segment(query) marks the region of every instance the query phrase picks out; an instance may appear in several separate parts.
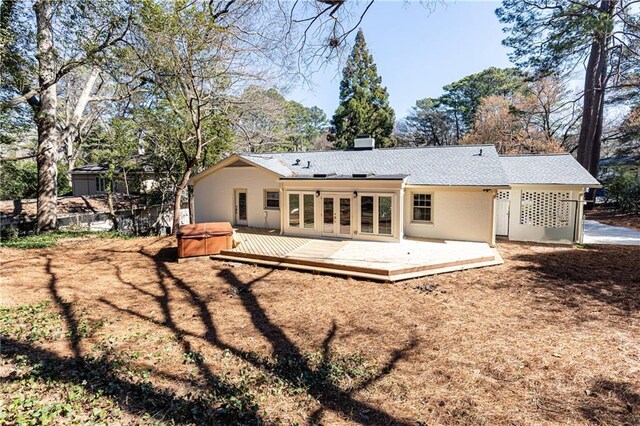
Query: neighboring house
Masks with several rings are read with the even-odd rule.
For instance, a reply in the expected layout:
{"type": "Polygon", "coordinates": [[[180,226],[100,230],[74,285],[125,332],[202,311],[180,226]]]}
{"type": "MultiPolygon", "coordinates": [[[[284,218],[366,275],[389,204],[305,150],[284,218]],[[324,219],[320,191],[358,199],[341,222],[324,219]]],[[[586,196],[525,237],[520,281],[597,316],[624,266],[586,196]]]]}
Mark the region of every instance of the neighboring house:
{"type": "Polygon", "coordinates": [[[599,169],[598,178],[604,179],[616,173],[632,173],[637,176],[637,177],[640,182],[640,157],[636,156],[620,156],[616,157],[610,157],[602,158],[599,163],[599,169]]]}
{"type": "Polygon", "coordinates": [[[189,180],[194,192],[195,222],[228,221],[236,225],[279,229],[282,234],[384,241],[398,241],[406,237],[487,242],[493,246],[497,232],[514,240],[569,242],[580,241],[582,234],[582,201],[585,188],[599,186],[598,182],[569,155],[537,155],[500,158],[493,145],[469,145],[415,148],[375,149],[373,138],[357,139],[353,150],[255,154],[234,154],[189,180]]]}
{"type": "MultiPolygon", "coordinates": [[[[91,164],[72,169],[69,173],[71,175],[73,196],[97,195],[104,194],[106,189],[106,175],[108,170],[106,166],[95,164],[91,164]]],[[[141,170],[127,171],[127,181],[125,182],[123,171],[117,171],[113,184],[112,192],[117,193],[138,193],[141,191],[148,191],[156,185],[156,181],[152,170],[141,170]]]]}

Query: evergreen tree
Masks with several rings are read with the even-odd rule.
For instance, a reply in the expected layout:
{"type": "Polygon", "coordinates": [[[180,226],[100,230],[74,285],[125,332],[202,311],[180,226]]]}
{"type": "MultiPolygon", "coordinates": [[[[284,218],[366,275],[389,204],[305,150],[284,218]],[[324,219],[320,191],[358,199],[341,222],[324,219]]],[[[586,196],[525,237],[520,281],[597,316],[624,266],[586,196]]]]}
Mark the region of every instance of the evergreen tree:
{"type": "Polygon", "coordinates": [[[597,176],[603,136],[604,119],[611,104],[607,98],[607,89],[637,88],[638,64],[638,42],[640,38],[640,19],[637,9],[637,2],[611,0],[567,1],[563,0],[545,1],[535,1],[503,0],[503,4],[496,13],[507,35],[502,44],[513,49],[511,59],[516,65],[526,67],[541,75],[560,74],[571,75],[575,69],[584,67],[582,106],[582,116],[577,147],[577,159],[593,176],[597,176]]]}
{"type": "Polygon", "coordinates": [[[372,56],[367,49],[363,31],[359,30],[356,37],[356,41],[351,54],[343,71],[343,77],[340,87],[340,104],[331,120],[335,131],[335,147],[341,149],[352,147],[355,137],[362,134],[368,134],[375,138],[377,147],[384,147],[392,145],[392,135],[395,119],[395,114],[388,101],[388,93],[386,87],[381,86],[382,80],[378,73],[372,56]]]}

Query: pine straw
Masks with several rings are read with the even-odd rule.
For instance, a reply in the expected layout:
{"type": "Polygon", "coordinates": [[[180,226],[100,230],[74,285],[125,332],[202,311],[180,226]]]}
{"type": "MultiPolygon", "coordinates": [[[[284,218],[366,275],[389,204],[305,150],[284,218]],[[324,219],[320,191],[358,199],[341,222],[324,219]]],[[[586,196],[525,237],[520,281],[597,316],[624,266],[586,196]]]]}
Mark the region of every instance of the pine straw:
{"type": "MultiPolygon", "coordinates": [[[[26,251],[2,249],[0,300],[3,306],[33,304],[50,299],[55,307],[55,295],[87,310],[90,319],[108,318],[105,328],[79,344],[84,355],[111,337],[112,350],[130,353],[137,350],[150,356],[140,358],[137,364],[153,369],[151,379],[154,384],[184,394],[206,389],[202,371],[239,383],[245,381],[264,422],[313,423],[358,422],[362,423],[521,424],[640,423],[640,247],[601,246],[584,249],[505,243],[498,245],[506,264],[496,267],[445,274],[394,284],[387,284],[246,265],[234,266],[208,260],[174,263],[174,240],[149,238],[132,240],[96,240],[64,242],[58,248],[26,251]],[[322,353],[324,344],[335,357],[359,356],[370,375],[345,379],[333,388],[319,376],[300,385],[287,371],[273,367],[274,354],[300,361],[299,356],[322,353]],[[185,351],[196,351],[204,359],[205,371],[185,361],[185,351]]],[[[73,354],[64,341],[37,344],[64,357],[73,354]]]]}

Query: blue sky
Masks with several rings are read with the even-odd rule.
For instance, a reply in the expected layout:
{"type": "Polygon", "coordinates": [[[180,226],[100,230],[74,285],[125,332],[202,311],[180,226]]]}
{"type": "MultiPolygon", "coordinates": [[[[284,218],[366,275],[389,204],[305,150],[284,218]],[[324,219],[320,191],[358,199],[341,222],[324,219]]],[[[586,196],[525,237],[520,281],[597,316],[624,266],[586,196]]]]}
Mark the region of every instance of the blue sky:
{"type": "MultiPolygon", "coordinates": [[[[372,6],[361,25],[369,48],[373,55],[384,84],[389,92],[391,105],[395,110],[397,119],[404,117],[417,99],[439,96],[442,92],[442,86],[491,66],[502,67],[512,66],[508,58],[508,49],[502,46],[503,33],[494,12],[500,3],[487,1],[460,1],[437,5],[434,11],[430,12],[416,2],[378,1],[372,6]]],[[[318,105],[331,117],[338,104],[339,88],[341,73],[340,64],[331,63],[322,71],[312,76],[314,88],[302,87],[294,88],[287,97],[309,106],[318,105]]]]}

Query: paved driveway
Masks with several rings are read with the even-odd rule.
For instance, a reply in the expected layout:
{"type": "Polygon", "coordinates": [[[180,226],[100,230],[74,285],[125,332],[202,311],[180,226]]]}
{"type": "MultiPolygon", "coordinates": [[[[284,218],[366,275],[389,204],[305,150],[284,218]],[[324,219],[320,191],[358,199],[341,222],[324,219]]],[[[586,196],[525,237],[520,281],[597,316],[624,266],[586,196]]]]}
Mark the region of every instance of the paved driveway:
{"type": "Polygon", "coordinates": [[[588,244],[603,244],[626,245],[640,245],[640,232],[630,228],[620,227],[608,225],[592,220],[586,220],[584,227],[584,236],[583,243],[588,244]]]}

